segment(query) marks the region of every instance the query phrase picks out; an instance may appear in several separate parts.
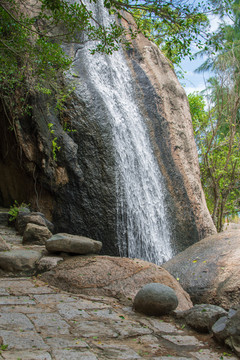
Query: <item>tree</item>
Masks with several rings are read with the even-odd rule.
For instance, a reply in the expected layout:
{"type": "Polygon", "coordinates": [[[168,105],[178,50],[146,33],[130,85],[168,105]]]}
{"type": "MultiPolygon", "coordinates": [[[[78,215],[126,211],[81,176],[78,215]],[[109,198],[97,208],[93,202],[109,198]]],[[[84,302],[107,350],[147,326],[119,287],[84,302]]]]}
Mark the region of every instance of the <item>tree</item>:
{"type": "MultiPolygon", "coordinates": [[[[193,123],[199,154],[202,181],[209,209],[212,214],[213,220],[219,232],[222,228],[224,216],[234,215],[239,212],[240,204],[240,184],[239,180],[240,174],[240,64],[240,0],[235,0],[230,3],[231,7],[228,13],[231,18],[231,24],[226,24],[224,17],[217,32],[209,39],[208,43],[202,53],[208,55],[208,58],[197,71],[203,71],[211,69],[214,75],[208,82],[204,95],[194,94],[189,95],[190,108],[193,118],[193,123]],[[208,101],[208,111],[204,111],[206,106],[204,99],[208,101]]],[[[213,2],[220,4],[219,0],[213,2]]]]}
{"type": "MultiPolygon", "coordinates": [[[[118,48],[119,44],[125,41],[124,30],[120,22],[114,22],[107,27],[100,24],[93,14],[82,1],[52,0],[39,0],[35,3],[24,0],[0,0],[0,97],[6,112],[10,113],[12,119],[22,114],[30,111],[28,99],[31,93],[39,92],[55,95],[57,103],[61,103],[61,95],[59,81],[61,74],[68,69],[71,63],[71,59],[67,58],[60,46],[62,42],[81,42],[80,32],[84,31],[86,40],[99,40],[94,51],[110,53],[118,48]],[[55,30],[60,28],[60,33],[55,30]]],[[[190,54],[190,46],[192,41],[198,41],[196,36],[203,33],[208,21],[206,14],[215,7],[206,9],[202,2],[195,6],[190,1],[170,0],[153,0],[139,1],[117,0],[104,0],[104,6],[119,18],[123,16],[122,10],[130,12],[135,18],[140,29],[161,46],[172,61],[179,62],[180,57],[190,54]]],[[[96,4],[97,0],[93,0],[96,4]]]]}
{"type": "MultiPolygon", "coordinates": [[[[240,151],[240,131],[236,109],[240,94],[236,95],[235,91],[231,92],[225,87],[223,83],[219,84],[215,79],[210,79],[211,101],[211,105],[208,111],[204,110],[206,106],[203,95],[195,94],[188,95],[193,124],[195,137],[199,154],[199,159],[201,175],[201,179],[208,206],[215,225],[218,231],[222,231],[223,221],[224,217],[233,215],[238,213],[240,201],[240,159],[239,155],[240,151]]],[[[239,106],[237,111],[239,112],[239,106]]]]}

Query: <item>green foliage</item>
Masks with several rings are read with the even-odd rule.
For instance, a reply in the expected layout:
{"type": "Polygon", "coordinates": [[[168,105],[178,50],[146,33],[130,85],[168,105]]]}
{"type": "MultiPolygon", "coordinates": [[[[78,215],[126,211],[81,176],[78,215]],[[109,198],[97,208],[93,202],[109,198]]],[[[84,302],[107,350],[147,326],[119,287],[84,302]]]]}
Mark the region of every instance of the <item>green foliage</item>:
{"type": "Polygon", "coordinates": [[[193,42],[200,47],[202,46],[202,38],[207,38],[206,29],[208,24],[207,11],[202,2],[200,2],[195,6],[190,4],[192,2],[174,1],[163,1],[161,7],[157,1],[147,1],[143,7],[139,6],[137,1],[132,12],[140,29],[148,38],[156,43],[170,60],[175,64],[179,64],[182,58],[186,56],[191,56],[191,45],[193,42]]]}
{"type": "Polygon", "coordinates": [[[232,94],[226,89],[222,88],[220,93],[219,84],[214,84],[219,86],[211,88],[212,100],[210,110],[205,110],[206,105],[203,96],[198,94],[190,94],[189,97],[190,110],[192,115],[194,132],[196,143],[198,149],[202,183],[208,207],[212,215],[215,224],[219,232],[222,228],[223,222],[223,218],[227,216],[231,216],[238,213],[239,209],[240,195],[240,185],[239,181],[240,175],[240,133],[239,124],[236,123],[236,113],[234,113],[232,106],[233,96],[235,99],[236,93],[232,94]],[[212,101],[215,97],[215,102],[212,101]]]}
{"type": "Polygon", "coordinates": [[[60,151],[61,147],[59,145],[58,147],[57,141],[58,139],[54,135],[55,131],[53,128],[53,123],[48,123],[48,127],[50,134],[54,136],[54,137],[52,139],[52,152],[53,158],[56,162],[57,158],[57,152],[60,151]]]}
{"type": "Polygon", "coordinates": [[[25,209],[30,207],[30,204],[28,204],[24,203],[24,202],[20,204],[15,200],[14,204],[11,207],[10,205],[10,209],[8,213],[10,216],[9,215],[9,220],[10,222],[14,222],[16,219],[20,211],[24,210],[25,209]]]}

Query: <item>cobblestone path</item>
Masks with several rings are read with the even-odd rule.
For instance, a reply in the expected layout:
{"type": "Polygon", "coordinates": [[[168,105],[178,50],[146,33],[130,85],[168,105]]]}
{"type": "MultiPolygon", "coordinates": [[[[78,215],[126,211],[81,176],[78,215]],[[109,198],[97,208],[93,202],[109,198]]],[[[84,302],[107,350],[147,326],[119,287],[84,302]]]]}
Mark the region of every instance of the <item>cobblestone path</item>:
{"type": "Polygon", "coordinates": [[[116,360],[140,359],[163,360],[184,360],[188,359],[205,360],[232,360],[237,358],[225,349],[217,347],[209,335],[200,336],[186,328],[182,328],[181,324],[176,325],[170,317],[157,318],[144,316],[133,312],[130,307],[125,307],[113,298],[103,297],[98,298],[66,293],[52,287],[34,278],[0,278],[0,344],[1,352],[0,359],[17,360],[103,360],[111,359],[116,360]]]}

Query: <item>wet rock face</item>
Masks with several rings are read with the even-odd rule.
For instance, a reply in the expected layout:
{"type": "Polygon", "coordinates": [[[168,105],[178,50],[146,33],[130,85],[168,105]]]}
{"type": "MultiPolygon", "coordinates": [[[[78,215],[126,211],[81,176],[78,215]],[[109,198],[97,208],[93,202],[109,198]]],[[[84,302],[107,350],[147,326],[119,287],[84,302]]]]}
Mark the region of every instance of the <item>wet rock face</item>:
{"type": "MultiPolygon", "coordinates": [[[[132,48],[127,52],[126,56],[135,81],[135,89],[138,105],[145,117],[152,145],[161,171],[164,175],[168,192],[168,211],[173,231],[173,240],[172,245],[176,254],[197,241],[216,232],[207,208],[200,180],[200,175],[197,152],[193,134],[192,123],[187,97],[168,61],[155,45],[147,40],[141,33],[133,42],[132,48]]],[[[135,26],[130,16],[126,15],[129,24],[123,23],[127,28],[130,24],[135,26]]]]}
{"type": "MultiPolygon", "coordinates": [[[[102,253],[115,255],[119,255],[117,240],[116,207],[117,199],[114,148],[111,124],[111,114],[90,78],[86,60],[86,52],[82,45],[70,45],[65,47],[66,52],[74,57],[74,69],[67,79],[76,83],[76,89],[64,113],[56,115],[54,110],[48,109],[45,98],[32,99],[33,115],[32,119],[20,119],[17,131],[22,150],[21,170],[13,153],[10,158],[0,156],[0,172],[4,171],[5,178],[16,179],[15,174],[20,174],[20,178],[15,184],[0,181],[0,197],[6,206],[19,197],[33,205],[53,220],[56,232],[66,232],[93,238],[103,243],[102,253]],[[49,123],[53,124],[54,134],[61,149],[57,154],[57,160],[53,160],[52,147],[52,135],[47,128],[49,123]],[[63,122],[75,132],[63,131],[63,122]],[[24,185],[28,181],[27,189],[24,185]]],[[[134,96],[148,128],[153,148],[163,175],[166,179],[168,215],[173,229],[172,244],[175,254],[215,230],[206,206],[200,182],[196,147],[194,142],[191,121],[186,96],[169,64],[157,48],[140,34],[133,44],[132,50],[125,54],[133,75],[134,96]]],[[[8,144],[2,143],[2,151],[7,153],[8,144]]]]}

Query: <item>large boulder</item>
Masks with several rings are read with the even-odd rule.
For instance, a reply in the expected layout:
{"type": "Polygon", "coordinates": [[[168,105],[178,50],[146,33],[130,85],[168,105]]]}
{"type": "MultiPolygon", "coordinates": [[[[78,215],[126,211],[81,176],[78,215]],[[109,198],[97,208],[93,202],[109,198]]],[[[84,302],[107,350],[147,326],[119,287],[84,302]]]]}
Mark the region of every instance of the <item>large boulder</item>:
{"type": "Polygon", "coordinates": [[[240,295],[240,246],[240,231],[237,230],[229,232],[225,232],[214,235],[204,239],[188,248],[163,265],[164,268],[171,273],[174,277],[178,279],[183,288],[190,294],[191,298],[194,303],[209,303],[217,305],[227,309],[233,305],[239,303],[240,295]]]}
{"type": "Polygon", "coordinates": [[[139,291],[136,296],[134,300],[133,306],[136,311],[149,315],[158,316],[166,314],[177,308],[178,304],[178,300],[176,295],[173,289],[168,286],[162,284],[156,283],[151,283],[143,286],[139,291]]]}
{"type": "Polygon", "coordinates": [[[58,233],[60,234],[56,234],[49,239],[46,243],[46,249],[50,252],[63,252],[79,254],[92,254],[99,253],[102,247],[102,243],[98,241],[81,236],[74,235],[63,233],[58,233]]]}
{"type": "Polygon", "coordinates": [[[178,300],[178,310],[186,310],[190,308],[192,304],[188,294],[184,291],[176,280],[163,268],[151,263],[142,260],[105,256],[82,256],[67,259],[52,270],[43,274],[41,278],[51,284],[64,290],[76,293],[91,295],[110,296],[115,297],[124,302],[128,302],[133,299],[142,286],[152,282],[164,284],[172,288],[176,293],[178,300]]]}

